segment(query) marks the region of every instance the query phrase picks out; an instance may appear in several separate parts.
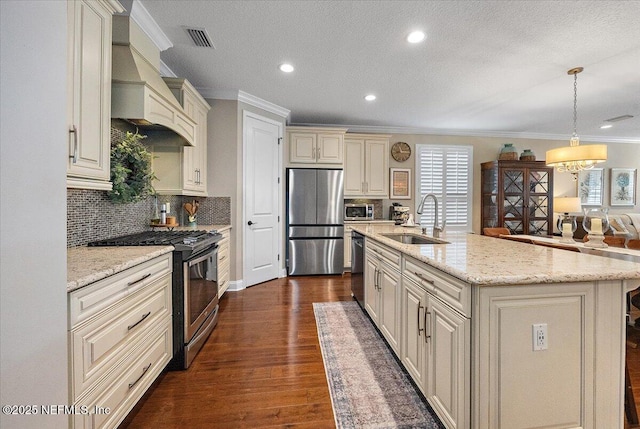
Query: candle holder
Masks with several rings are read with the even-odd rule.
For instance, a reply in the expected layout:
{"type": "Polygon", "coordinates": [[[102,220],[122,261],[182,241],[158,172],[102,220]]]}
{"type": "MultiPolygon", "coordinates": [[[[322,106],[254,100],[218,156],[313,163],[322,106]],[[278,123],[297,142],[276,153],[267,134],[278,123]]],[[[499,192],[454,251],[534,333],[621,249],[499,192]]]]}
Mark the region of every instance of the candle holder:
{"type": "Polygon", "coordinates": [[[588,240],[584,245],[591,248],[604,248],[609,246],[604,241],[604,234],[609,228],[609,222],[607,214],[608,210],[609,209],[596,208],[592,209],[584,209],[583,227],[588,234],[588,240]]]}
{"type": "Polygon", "coordinates": [[[581,208],[580,197],[558,197],[554,199],[554,211],[560,213],[557,223],[557,229],[563,234],[559,242],[570,244],[575,242],[573,239],[573,235],[577,229],[576,217],[569,213],[579,213],[581,208]]]}
{"type": "Polygon", "coordinates": [[[560,243],[568,243],[566,244],[575,243],[573,235],[577,229],[577,222],[575,216],[570,215],[567,213],[565,213],[559,217],[557,224],[558,229],[562,234],[562,238],[560,239],[560,243]]]}

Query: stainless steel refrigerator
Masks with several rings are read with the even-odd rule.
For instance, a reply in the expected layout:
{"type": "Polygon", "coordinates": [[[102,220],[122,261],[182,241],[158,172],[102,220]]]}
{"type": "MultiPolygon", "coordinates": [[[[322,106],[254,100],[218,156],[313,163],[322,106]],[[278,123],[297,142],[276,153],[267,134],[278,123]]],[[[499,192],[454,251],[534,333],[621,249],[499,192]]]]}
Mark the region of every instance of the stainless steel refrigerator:
{"type": "Polygon", "coordinates": [[[344,231],[343,170],[333,169],[287,169],[287,266],[289,275],[342,274],[344,266],[344,231]]]}

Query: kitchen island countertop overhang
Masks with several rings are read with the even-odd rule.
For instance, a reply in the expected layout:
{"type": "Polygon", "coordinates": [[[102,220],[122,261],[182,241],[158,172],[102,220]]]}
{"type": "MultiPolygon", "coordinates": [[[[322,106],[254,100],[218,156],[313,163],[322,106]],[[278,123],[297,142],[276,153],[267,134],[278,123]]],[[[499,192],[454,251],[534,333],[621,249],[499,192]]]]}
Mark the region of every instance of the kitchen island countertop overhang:
{"type": "Polygon", "coordinates": [[[412,234],[421,235],[419,227],[412,228],[377,224],[379,225],[353,225],[353,230],[470,284],[480,286],[499,286],[608,280],[631,280],[631,288],[640,286],[640,263],[551,248],[463,232],[446,231],[440,238],[449,244],[431,244],[425,245],[403,244],[382,234],[412,234]]]}

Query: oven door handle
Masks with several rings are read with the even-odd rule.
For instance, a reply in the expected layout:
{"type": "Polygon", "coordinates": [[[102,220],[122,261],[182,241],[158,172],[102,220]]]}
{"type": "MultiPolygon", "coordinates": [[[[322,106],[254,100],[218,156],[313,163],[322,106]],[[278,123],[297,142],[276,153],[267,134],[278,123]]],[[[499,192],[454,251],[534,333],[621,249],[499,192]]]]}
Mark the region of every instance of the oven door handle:
{"type": "Polygon", "coordinates": [[[215,248],[201,256],[192,260],[187,260],[186,263],[188,263],[188,267],[190,267],[203,261],[210,258],[211,257],[217,253],[217,245],[215,248]]]}

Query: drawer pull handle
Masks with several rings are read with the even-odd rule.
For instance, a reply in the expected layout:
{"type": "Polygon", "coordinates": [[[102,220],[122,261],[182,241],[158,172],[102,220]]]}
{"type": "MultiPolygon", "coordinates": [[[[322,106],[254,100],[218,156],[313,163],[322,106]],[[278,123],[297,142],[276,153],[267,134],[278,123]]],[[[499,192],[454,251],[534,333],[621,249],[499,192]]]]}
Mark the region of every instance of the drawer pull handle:
{"type": "Polygon", "coordinates": [[[146,279],[151,276],[151,273],[148,273],[139,279],[128,283],[128,286],[131,286],[140,282],[146,279]]]}
{"type": "Polygon", "coordinates": [[[432,285],[433,286],[435,286],[435,282],[433,280],[425,278],[424,276],[417,272],[414,272],[414,274],[420,278],[422,280],[432,285]]]}
{"type": "Polygon", "coordinates": [[[152,363],[149,363],[143,370],[141,375],[132,383],[130,383],[128,384],[128,388],[131,389],[141,380],[152,365],[152,363]]]}
{"type": "Polygon", "coordinates": [[[132,330],[134,328],[145,320],[151,313],[151,311],[150,311],[145,314],[144,314],[140,320],[132,325],[129,325],[128,327],[128,331],[132,330]]]}

